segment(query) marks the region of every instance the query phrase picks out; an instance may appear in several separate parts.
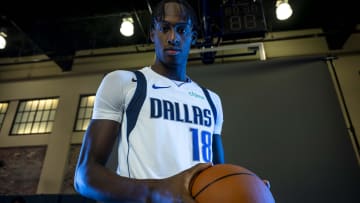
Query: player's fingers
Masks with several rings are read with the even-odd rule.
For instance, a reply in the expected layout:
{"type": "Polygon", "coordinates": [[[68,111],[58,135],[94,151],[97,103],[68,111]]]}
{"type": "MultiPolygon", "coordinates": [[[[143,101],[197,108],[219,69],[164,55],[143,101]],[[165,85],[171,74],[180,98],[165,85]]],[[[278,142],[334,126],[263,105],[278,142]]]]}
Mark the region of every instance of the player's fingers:
{"type": "Polygon", "coordinates": [[[194,175],[212,166],[212,163],[200,163],[196,165],[192,168],[191,168],[189,172],[193,175],[194,175]]]}

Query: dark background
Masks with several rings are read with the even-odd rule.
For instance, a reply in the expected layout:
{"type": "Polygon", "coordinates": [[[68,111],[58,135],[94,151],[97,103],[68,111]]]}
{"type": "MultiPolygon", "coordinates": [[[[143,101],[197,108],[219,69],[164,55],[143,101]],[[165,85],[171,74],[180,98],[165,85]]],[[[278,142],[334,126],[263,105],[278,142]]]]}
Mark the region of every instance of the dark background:
{"type": "Polygon", "coordinates": [[[236,63],[220,65],[210,65],[188,70],[194,80],[218,93],[222,99],[224,111],[223,141],[225,149],[226,162],[240,165],[251,170],[271,182],[271,190],[277,203],[317,203],[321,202],[332,203],[337,203],[341,202],[352,203],[360,202],[359,190],[360,186],[360,178],[359,167],[356,158],[334,88],[326,62],[322,59],[313,57],[236,63]]]}
{"type": "MultiPolygon", "coordinates": [[[[0,27],[7,32],[8,47],[4,50],[0,50],[0,57],[17,57],[41,54],[45,54],[57,63],[62,70],[67,71],[71,70],[72,61],[75,56],[76,51],[114,47],[139,44],[151,44],[148,37],[150,21],[150,14],[159,0],[133,0],[129,1],[96,1],[76,4],[72,1],[42,2],[33,1],[29,2],[10,2],[0,8],[0,27]],[[126,13],[134,17],[135,35],[129,38],[123,37],[119,32],[120,20],[126,13]]],[[[260,6],[257,14],[263,14],[263,18],[259,19],[259,24],[262,19],[264,28],[261,32],[256,32],[249,35],[244,28],[240,34],[236,34],[230,39],[223,39],[222,43],[233,43],[237,39],[252,39],[255,35],[260,42],[265,39],[261,37],[266,33],[273,32],[317,28],[322,30],[330,50],[341,49],[348,38],[352,33],[358,32],[356,25],[360,23],[360,16],[354,0],[345,1],[311,0],[289,0],[293,10],[293,14],[290,19],[283,21],[276,20],[275,9],[276,0],[194,0],[189,2],[194,7],[201,24],[200,38],[198,42],[199,47],[210,46],[208,38],[226,38],[221,25],[225,23],[221,7],[225,1],[228,6],[233,2],[251,4],[255,3],[260,6]],[[209,29],[204,29],[205,22],[209,29]]]]}

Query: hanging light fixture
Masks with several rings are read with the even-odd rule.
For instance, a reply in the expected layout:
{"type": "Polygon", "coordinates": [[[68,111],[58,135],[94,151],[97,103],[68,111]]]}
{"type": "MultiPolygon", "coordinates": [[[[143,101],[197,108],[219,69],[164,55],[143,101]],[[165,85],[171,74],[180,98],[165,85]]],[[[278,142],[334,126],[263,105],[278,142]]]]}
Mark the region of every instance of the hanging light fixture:
{"type": "Polygon", "coordinates": [[[124,17],[123,16],[121,25],[120,30],[120,32],[123,36],[128,37],[130,37],[134,35],[134,21],[132,17],[126,16],[128,17],[124,17]]]}
{"type": "Polygon", "coordinates": [[[278,20],[285,20],[287,19],[291,16],[293,12],[291,7],[287,0],[277,0],[276,3],[276,16],[278,20]]]}

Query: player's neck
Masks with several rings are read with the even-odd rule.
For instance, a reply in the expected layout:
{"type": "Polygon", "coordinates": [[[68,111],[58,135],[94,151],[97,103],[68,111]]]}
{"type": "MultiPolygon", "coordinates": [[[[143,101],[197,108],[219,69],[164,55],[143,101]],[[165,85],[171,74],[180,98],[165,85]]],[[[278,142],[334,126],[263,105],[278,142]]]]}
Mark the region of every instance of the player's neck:
{"type": "Polygon", "coordinates": [[[159,74],[172,80],[182,81],[186,81],[186,64],[183,66],[170,67],[158,62],[151,66],[151,69],[159,74]]]}

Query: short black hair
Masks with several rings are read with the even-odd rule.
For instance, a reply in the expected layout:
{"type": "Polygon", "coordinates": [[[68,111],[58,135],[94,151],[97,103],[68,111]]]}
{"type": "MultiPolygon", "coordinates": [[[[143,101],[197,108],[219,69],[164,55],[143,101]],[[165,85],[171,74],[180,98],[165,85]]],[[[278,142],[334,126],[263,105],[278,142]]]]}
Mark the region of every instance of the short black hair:
{"type": "Polygon", "coordinates": [[[151,29],[154,29],[155,22],[158,21],[162,21],[165,15],[165,4],[168,3],[177,3],[181,6],[180,8],[182,12],[187,19],[185,20],[191,20],[193,30],[198,30],[198,21],[197,16],[192,6],[185,0],[162,0],[161,2],[157,4],[157,5],[153,11],[151,21],[151,29]]]}

